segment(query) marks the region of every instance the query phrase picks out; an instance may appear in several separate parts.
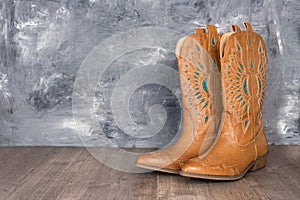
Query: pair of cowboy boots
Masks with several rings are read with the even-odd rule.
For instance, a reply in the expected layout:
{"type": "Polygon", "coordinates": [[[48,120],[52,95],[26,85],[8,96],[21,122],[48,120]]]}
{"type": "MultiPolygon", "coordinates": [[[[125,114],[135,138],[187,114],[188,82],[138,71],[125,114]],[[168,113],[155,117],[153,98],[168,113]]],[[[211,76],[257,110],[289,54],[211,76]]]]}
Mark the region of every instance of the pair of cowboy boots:
{"type": "Polygon", "coordinates": [[[176,49],[176,54],[180,78],[180,86],[182,91],[183,123],[182,135],[175,144],[165,149],[139,156],[136,162],[136,166],[148,169],[178,174],[189,177],[219,180],[236,180],[241,178],[249,171],[255,171],[262,168],[266,165],[268,150],[267,142],[263,128],[262,113],[262,107],[266,82],[266,68],[267,62],[265,45],[262,37],[253,31],[250,23],[244,23],[246,31],[241,31],[237,25],[231,25],[231,32],[222,35],[218,33],[216,27],[209,25],[205,26],[208,30],[197,28],[195,33],[179,40],[176,49]]]}

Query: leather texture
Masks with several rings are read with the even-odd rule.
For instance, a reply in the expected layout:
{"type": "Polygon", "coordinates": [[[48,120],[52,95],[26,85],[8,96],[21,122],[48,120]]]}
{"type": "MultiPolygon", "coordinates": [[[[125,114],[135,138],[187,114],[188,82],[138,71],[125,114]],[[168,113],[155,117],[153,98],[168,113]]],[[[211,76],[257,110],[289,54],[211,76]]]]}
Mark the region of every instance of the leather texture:
{"type": "Polygon", "coordinates": [[[220,36],[214,26],[207,25],[207,32],[203,29],[197,28],[193,34],[179,40],[176,47],[176,56],[178,64],[178,69],[180,77],[180,85],[182,93],[182,102],[183,124],[182,134],[178,141],[173,145],[167,148],[151,153],[139,156],[136,162],[137,166],[149,169],[173,173],[179,173],[183,163],[196,156],[206,151],[212,144],[216,138],[216,134],[220,124],[221,116],[223,109],[222,105],[220,68],[219,55],[219,40],[220,36]]]}
{"type": "Polygon", "coordinates": [[[241,31],[239,27],[234,24],[231,28],[231,32],[223,35],[220,42],[221,78],[222,83],[223,101],[224,110],[218,136],[211,148],[203,154],[186,162],[182,168],[181,175],[185,176],[212,179],[232,180],[240,178],[245,175],[248,170],[256,170],[264,167],[266,163],[268,150],[267,141],[263,128],[262,113],[262,107],[266,83],[266,69],[267,65],[266,48],[262,37],[253,31],[250,23],[245,23],[246,31],[241,31]]]}

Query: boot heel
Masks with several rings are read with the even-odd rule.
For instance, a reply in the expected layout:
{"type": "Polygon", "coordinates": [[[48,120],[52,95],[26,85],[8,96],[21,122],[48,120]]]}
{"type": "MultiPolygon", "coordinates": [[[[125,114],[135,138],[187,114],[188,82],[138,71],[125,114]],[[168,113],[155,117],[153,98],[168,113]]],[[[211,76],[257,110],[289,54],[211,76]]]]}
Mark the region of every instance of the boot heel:
{"type": "Polygon", "coordinates": [[[250,171],[256,171],[265,167],[267,162],[268,156],[269,155],[266,155],[264,156],[255,162],[255,163],[250,169],[250,171]]]}

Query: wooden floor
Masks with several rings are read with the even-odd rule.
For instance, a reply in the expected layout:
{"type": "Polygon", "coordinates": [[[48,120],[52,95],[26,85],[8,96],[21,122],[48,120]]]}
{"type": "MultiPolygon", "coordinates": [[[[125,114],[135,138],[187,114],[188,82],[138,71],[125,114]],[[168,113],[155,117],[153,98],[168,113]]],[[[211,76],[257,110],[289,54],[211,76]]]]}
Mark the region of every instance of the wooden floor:
{"type": "Polygon", "coordinates": [[[250,173],[244,178],[238,181],[228,182],[209,181],[197,179],[192,179],[175,175],[155,172],[140,174],[135,174],[120,172],[109,168],[105,166],[91,156],[86,149],[82,148],[52,147],[4,147],[0,148],[0,200],[14,200],[21,199],[36,200],[45,199],[49,200],[60,199],[80,200],[91,199],[109,200],[112,199],[122,200],[145,199],[180,199],[184,200],[193,199],[207,199],[212,200],[216,199],[227,200],[258,199],[287,200],[300,199],[300,146],[271,146],[268,163],[267,167],[259,171],[250,173]]]}

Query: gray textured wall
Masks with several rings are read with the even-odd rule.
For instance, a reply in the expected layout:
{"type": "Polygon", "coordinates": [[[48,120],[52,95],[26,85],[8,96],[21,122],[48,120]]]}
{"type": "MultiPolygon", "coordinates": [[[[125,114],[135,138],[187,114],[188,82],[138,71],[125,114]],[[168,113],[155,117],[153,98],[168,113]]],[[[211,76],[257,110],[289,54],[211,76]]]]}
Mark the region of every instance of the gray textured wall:
{"type": "MultiPolygon", "coordinates": [[[[72,92],[77,73],[82,63],[92,49],[101,42],[118,33],[142,27],[163,27],[186,34],[192,33],[195,27],[201,27],[208,23],[216,25],[220,32],[228,31],[230,23],[241,25],[243,21],[250,21],[255,31],[262,35],[266,43],[269,61],[267,79],[267,89],[263,112],[265,129],[270,144],[300,144],[300,102],[299,98],[300,92],[299,82],[300,78],[300,30],[299,4],[297,0],[290,1],[270,0],[251,0],[247,1],[231,0],[227,1],[215,0],[170,0],[59,0],[55,1],[45,0],[1,0],[0,5],[0,48],[0,145],[82,145],[72,116],[72,92]]],[[[145,84],[132,93],[128,107],[133,121],[137,126],[147,128],[154,116],[158,124],[163,124],[163,128],[154,136],[137,137],[121,130],[114,119],[110,102],[112,93],[118,82],[129,70],[145,64],[150,68],[162,64],[177,68],[174,54],[168,53],[158,48],[137,50],[121,56],[111,64],[99,80],[95,95],[95,111],[90,118],[97,118],[98,123],[86,126],[84,138],[86,144],[105,146],[144,147],[162,146],[168,144],[180,129],[180,98],[171,89],[156,83],[145,84]],[[150,109],[161,110],[151,115],[150,109]]],[[[177,82],[178,76],[165,76],[177,82]]]]}

